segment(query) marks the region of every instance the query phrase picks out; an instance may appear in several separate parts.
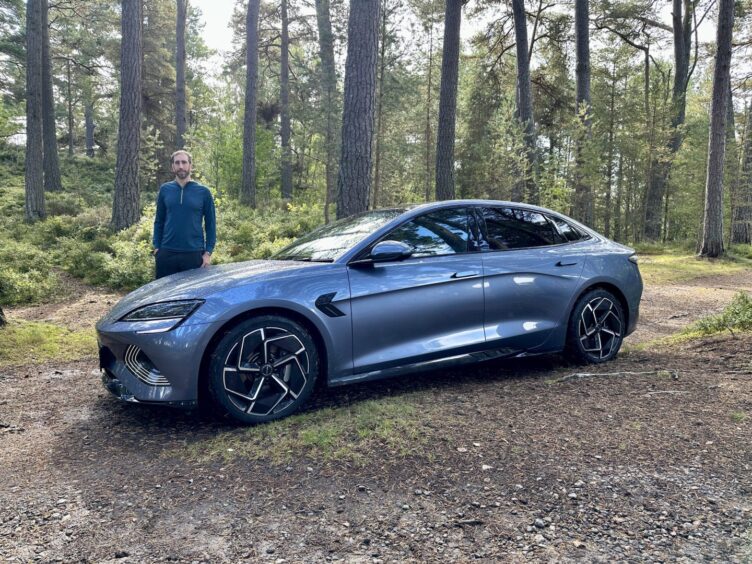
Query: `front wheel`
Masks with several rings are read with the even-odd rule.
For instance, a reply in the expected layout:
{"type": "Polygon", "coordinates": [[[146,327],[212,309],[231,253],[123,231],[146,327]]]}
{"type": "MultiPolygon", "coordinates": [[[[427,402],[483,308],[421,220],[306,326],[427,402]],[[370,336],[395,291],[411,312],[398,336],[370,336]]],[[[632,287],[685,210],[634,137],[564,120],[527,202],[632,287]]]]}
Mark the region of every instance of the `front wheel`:
{"type": "Polygon", "coordinates": [[[307,330],[299,324],[282,316],[270,315],[246,320],[229,331],[216,346],[211,358],[209,388],[215,403],[231,416],[244,423],[259,423],[282,418],[296,411],[311,394],[319,371],[319,356],[315,343],[307,330]]]}
{"type": "Polygon", "coordinates": [[[602,289],[595,289],[586,293],[577,300],[569,321],[567,340],[567,353],[574,361],[586,364],[594,364],[606,362],[614,358],[617,354],[623,341],[625,326],[625,318],[620,302],[609,292],[602,289]]]}

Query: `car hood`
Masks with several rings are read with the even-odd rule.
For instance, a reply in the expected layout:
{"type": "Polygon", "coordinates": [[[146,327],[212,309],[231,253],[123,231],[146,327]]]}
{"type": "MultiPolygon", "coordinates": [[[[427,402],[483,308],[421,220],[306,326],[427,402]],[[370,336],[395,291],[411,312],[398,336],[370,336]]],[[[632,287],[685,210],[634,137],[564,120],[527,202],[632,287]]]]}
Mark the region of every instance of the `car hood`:
{"type": "Polygon", "coordinates": [[[255,260],[246,262],[218,265],[184,271],[151,282],[126,295],[101,321],[114,321],[134,309],[151,303],[185,299],[204,298],[213,293],[257,279],[262,279],[281,271],[321,267],[324,263],[313,263],[293,261],[255,260]]]}

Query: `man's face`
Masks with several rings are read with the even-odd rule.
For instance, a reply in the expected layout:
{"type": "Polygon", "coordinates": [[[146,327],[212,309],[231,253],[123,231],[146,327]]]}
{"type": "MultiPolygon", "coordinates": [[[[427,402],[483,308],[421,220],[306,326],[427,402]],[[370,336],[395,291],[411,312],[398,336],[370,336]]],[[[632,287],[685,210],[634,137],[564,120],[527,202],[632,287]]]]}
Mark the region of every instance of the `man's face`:
{"type": "Polygon", "coordinates": [[[172,167],[172,171],[178,179],[184,180],[189,177],[192,171],[192,164],[190,163],[187,155],[180,153],[175,155],[173,160],[172,167]]]}

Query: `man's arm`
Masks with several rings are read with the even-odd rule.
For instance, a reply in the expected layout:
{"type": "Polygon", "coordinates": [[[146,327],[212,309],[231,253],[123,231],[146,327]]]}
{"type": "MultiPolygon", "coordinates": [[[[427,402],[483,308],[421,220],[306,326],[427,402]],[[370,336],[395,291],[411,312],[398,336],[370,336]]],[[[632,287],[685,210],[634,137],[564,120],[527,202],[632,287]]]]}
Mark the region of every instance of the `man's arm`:
{"type": "Polygon", "coordinates": [[[154,222],[153,237],[153,241],[152,241],[155,252],[160,248],[164,229],[166,210],[162,189],[160,188],[157,199],[156,213],[154,222]]]}
{"type": "Polygon", "coordinates": [[[216,224],[215,207],[212,195],[208,189],[204,203],[204,218],[206,237],[206,252],[213,253],[216,242],[216,224]]]}

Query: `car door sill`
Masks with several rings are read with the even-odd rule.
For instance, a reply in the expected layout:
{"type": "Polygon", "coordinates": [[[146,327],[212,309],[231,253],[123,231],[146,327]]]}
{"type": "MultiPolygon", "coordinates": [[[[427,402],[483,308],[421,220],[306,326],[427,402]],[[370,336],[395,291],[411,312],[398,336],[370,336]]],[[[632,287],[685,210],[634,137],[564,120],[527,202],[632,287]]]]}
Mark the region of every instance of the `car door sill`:
{"type": "Polygon", "coordinates": [[[529,352],[516,349],[495,349],[461,354],[449,357],[435,359],[372,371],[353,374],[332,380],[328,382],[331,387],[383,379],[446,368],[472,363],[482,362],[506,357],[529,356],[529,352]]]}

